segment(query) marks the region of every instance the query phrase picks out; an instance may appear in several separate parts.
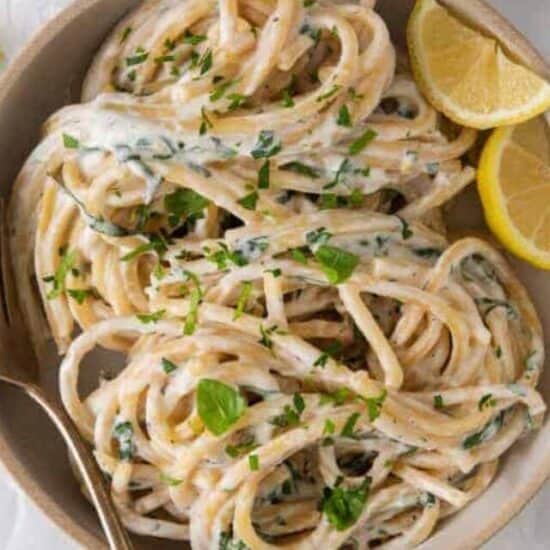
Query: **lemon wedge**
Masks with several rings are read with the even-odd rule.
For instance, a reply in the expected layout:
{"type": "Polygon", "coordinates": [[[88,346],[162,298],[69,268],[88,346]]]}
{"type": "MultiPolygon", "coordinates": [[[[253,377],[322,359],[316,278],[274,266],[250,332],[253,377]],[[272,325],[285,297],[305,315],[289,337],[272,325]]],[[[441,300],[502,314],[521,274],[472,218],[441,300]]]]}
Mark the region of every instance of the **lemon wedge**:
{"type": "Polygon", "coordinates": [[[468,25],[454,15],[435,0],[417,0],[407,28],[408,42],[413,72],[420,87],[431,103],[452,120],[465,126],[483,129],[519,123],[534,117],[550,108],[550,84],[530,69],[512,60],[505,52],[500,42],[468,25]]]}
{"type": "Polygon", "coordinates": [[[521,124],[495,129],[485,146],[481,157],[478,173],[478,187],[488,225],[508,250],[539,268],[550,269],[550,128],[544,115],[521,124]]]}

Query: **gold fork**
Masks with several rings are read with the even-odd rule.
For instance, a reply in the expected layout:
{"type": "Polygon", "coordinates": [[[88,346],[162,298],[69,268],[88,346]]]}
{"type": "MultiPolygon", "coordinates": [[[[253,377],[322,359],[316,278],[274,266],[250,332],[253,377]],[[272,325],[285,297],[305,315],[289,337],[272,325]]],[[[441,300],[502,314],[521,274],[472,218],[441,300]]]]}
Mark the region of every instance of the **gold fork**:
{"type": "Polygon", "coordinates": [[[38,373],[38,363],[34,353],[28,332],[22,320],[21,312],[18,305],[9,255],[5,203],[0,197],[0,256],[1,266],[0,289],[0,380],[23,391],[42,407],[61,434],[73,458],[92,500],[111,549],[118,550],[131,550],[132,545],[117,513],[101,472],[89,448],[80,435],[72,421],[63,408],[48,398],[37,383],[38,373]]]}

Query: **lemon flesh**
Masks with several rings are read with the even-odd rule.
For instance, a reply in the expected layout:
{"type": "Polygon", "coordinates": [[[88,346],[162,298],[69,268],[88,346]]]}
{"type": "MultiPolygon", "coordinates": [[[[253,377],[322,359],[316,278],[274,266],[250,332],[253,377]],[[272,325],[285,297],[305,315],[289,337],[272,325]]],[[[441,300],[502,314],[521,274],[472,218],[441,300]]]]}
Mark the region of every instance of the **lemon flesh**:
{"type": "Polygon", "coordinates": [[[431,103],[455,122],[474,128],[483,129],[522,122],[543,112],[550,107],[550,85],[531,70],[511,60],[503,50],[497,41],[471,28],[433,0],[418,0],[410,18],[407,31],[411,62],[415,78],[431,103]]]}
{"type": "Polygon", "coordinates": [[[478,186],[488,225],[506,247],[512,252],[539,268],[550,269],[550,129],[544,115],[522,124],[496,129],[485,146],[480,162],[478,174],[478,186]]]}

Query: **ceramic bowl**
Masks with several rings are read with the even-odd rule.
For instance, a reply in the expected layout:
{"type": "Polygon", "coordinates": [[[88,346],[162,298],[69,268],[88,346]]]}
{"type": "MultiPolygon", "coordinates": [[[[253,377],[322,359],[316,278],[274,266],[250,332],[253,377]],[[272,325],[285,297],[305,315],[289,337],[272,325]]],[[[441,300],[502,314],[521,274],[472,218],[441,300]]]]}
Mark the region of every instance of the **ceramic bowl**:
{"type": "MultiPolygon", "coordinates": [[[[49,115],[63,105],[78,100],[81,82],[95,52],[118,20],[130,9],[138,4],[140,0],[78,0],[45,27],[28,45],[5,73],[0,83],[0,156],[3,164],[0,173],[0,194],[8,197],[13,180],[25,159],[39,139],[41,126],[49,115]]],[[[0,458],[24,491],[54,522],[85,548],[105,548],[105,543],[94,511],[83,496],[71,472],[63,443],[43,413],[25,396],[0,384],[0,458]]],[[[550,422],[547,421],[539,432],[519,442],[503,459],[496,479],[487,492],[460,513],[441,524],[434,536],[422,546],[431,550],[462,550],[478,547],[516,514],[536,492],[550,473],[550,422]]],[[[536,304],[547,334],[550,335],[550,275],[533,269],[517,260],[513,262],[536,304]]],[[[406,0],[380,0],[380,9],[397,41],[401,43],[406,18],[412,3],[406,0]]],[[[453,209],[453,220],[460,220],[459,227],[477,228],[482,222],[475,190],[471,190],[462,195],[453,209]]],[[[59,359],[53,354],[41,358],[41,382],[51,395],[57,395],[57,366],[59,359]]],[[[135,537],[136,549],[160,549],[181,548],[181,544],[155,539],[135,537]]],[[[541,379],[542,394],[550,403],[550,368],[541,379]]],[[[546,343],[550,350],[550,340],[547,336],[546,343]]]]}

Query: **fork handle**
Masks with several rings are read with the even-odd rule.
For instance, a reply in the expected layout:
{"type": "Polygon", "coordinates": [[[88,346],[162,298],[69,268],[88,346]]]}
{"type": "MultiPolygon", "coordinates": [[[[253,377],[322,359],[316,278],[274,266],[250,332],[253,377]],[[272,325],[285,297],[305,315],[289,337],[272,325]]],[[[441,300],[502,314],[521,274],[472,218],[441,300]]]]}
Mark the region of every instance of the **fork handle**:
{"type": "Polygon", "coordinates": [[[91,452],[90,452],[71,419],[62,407],[50,401],[39,387],[32,385],[17,385],[21,388],[46,412],[62,436],[72,455],[76,465],[89,492],[111,550],[132,550],[133,546],[115,508],[114,504],[105,484],[103,475],[91,452]]]}

